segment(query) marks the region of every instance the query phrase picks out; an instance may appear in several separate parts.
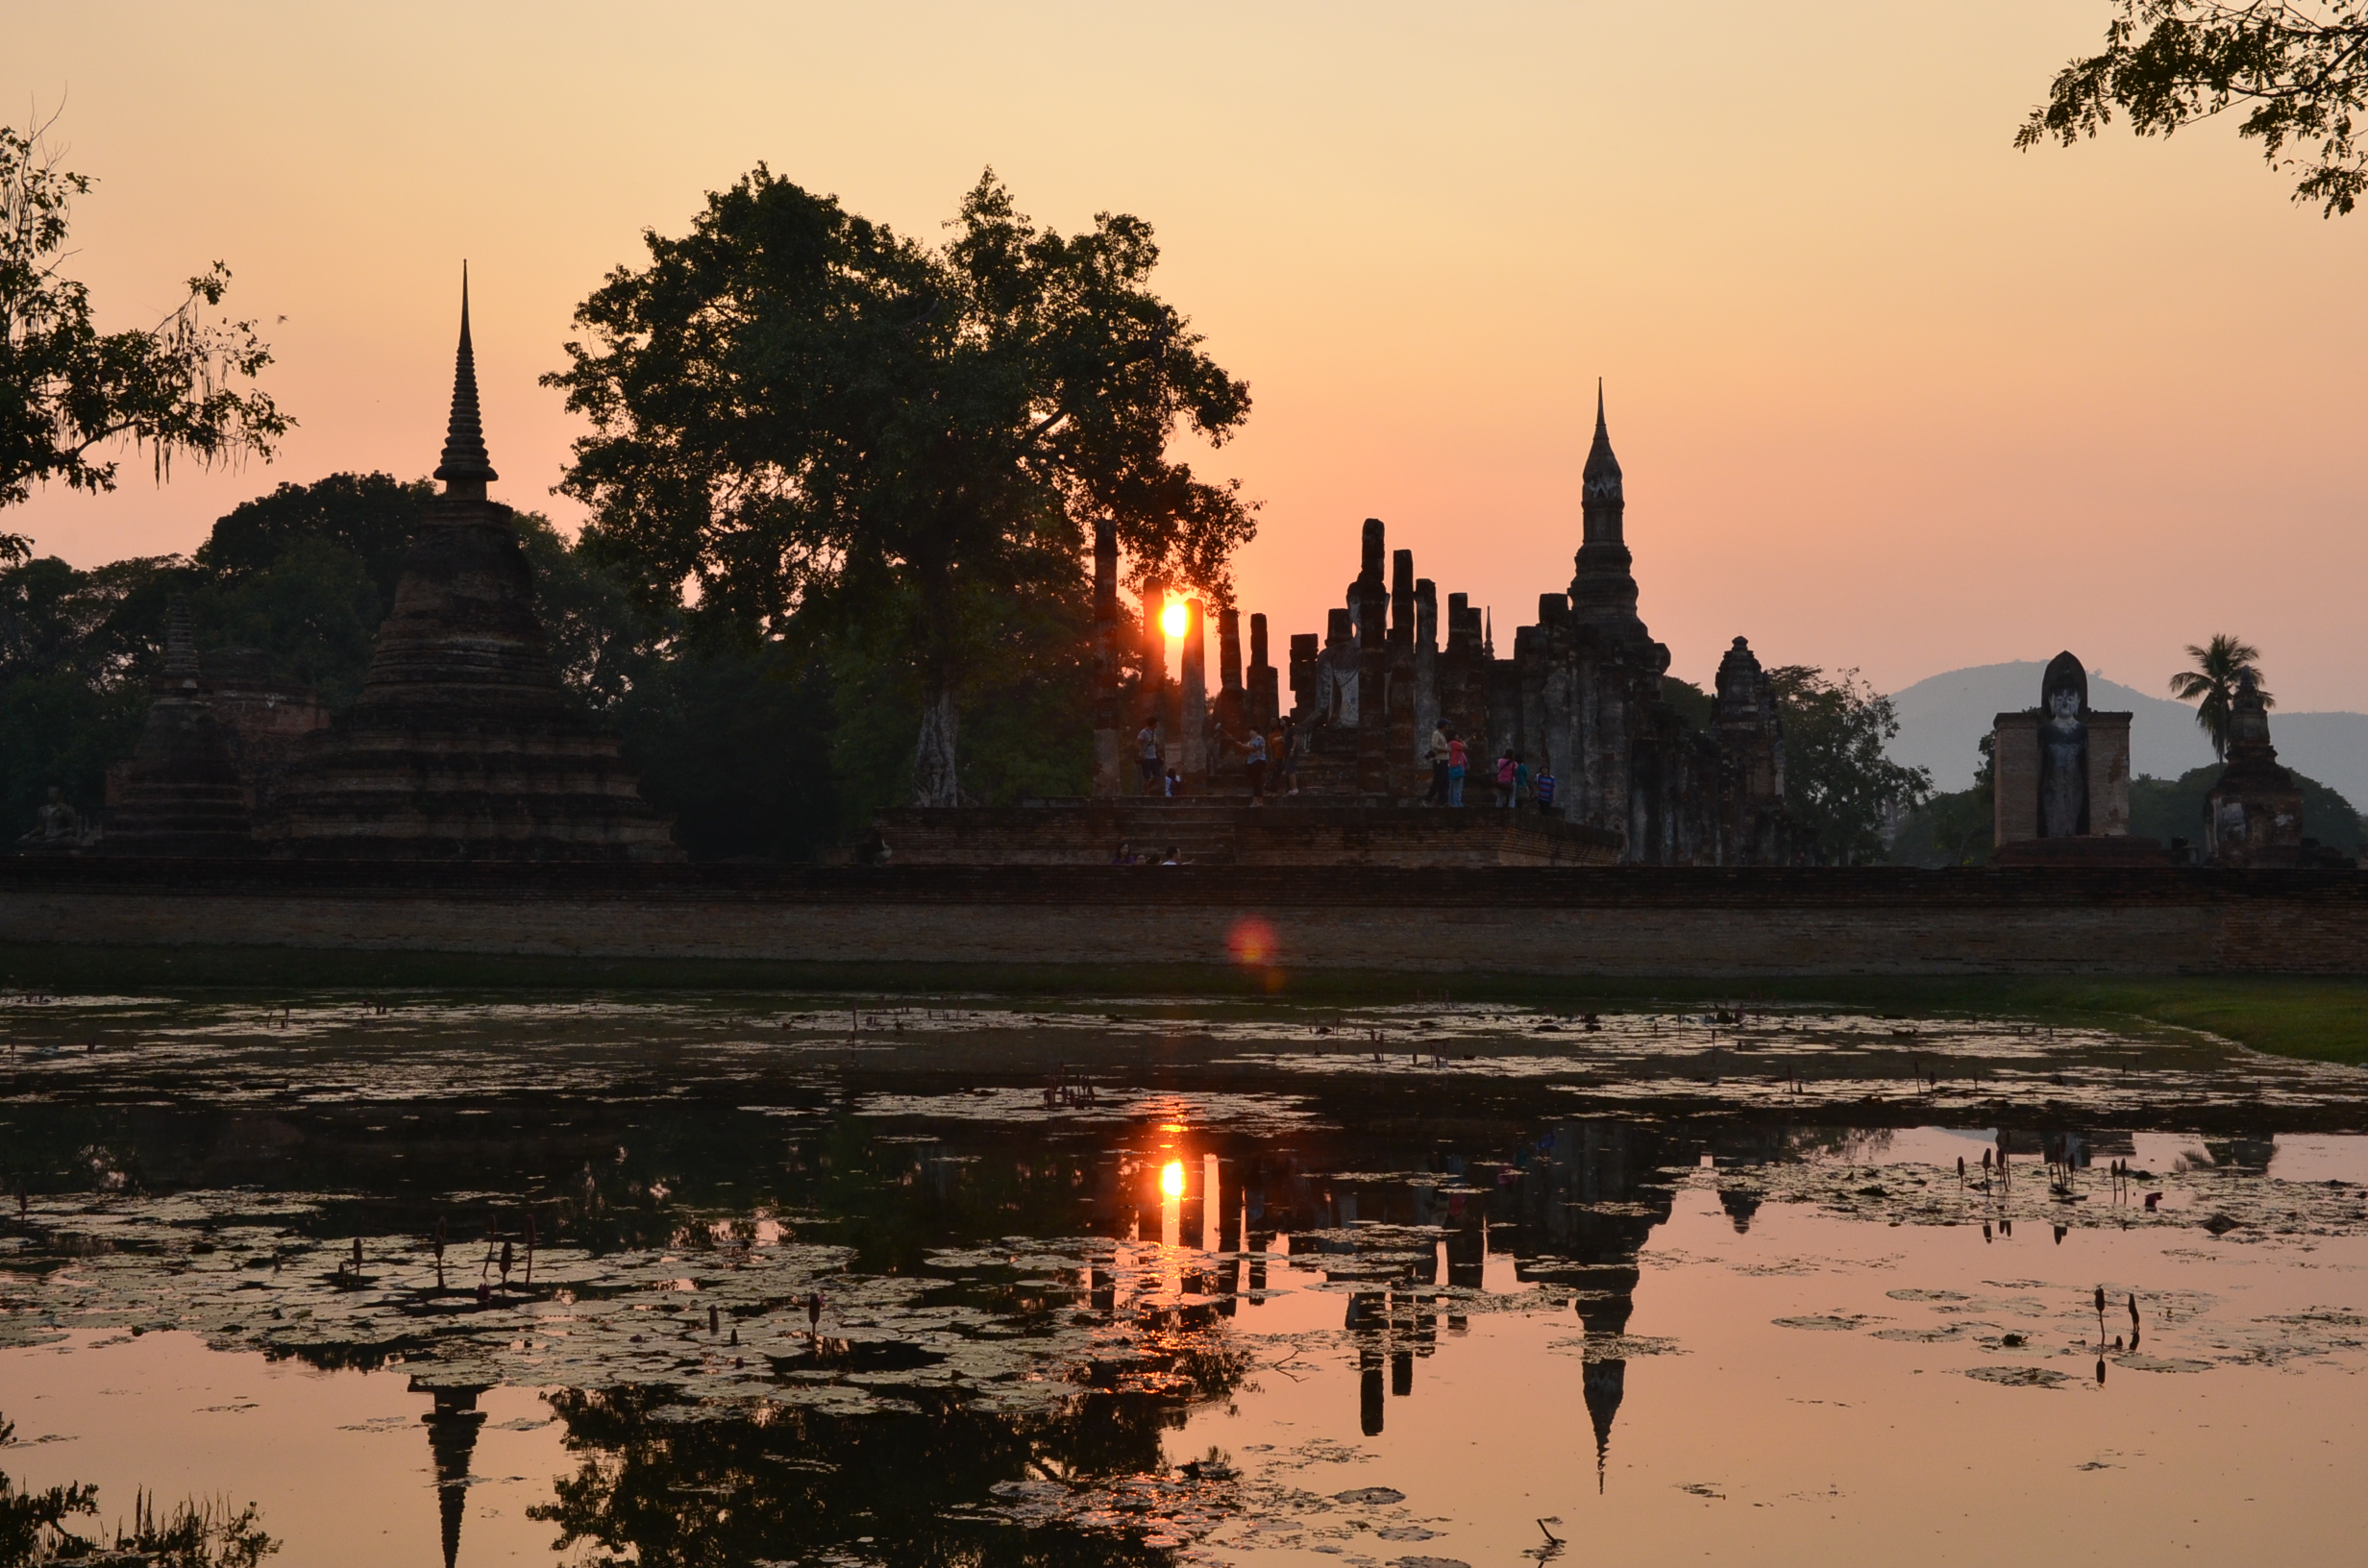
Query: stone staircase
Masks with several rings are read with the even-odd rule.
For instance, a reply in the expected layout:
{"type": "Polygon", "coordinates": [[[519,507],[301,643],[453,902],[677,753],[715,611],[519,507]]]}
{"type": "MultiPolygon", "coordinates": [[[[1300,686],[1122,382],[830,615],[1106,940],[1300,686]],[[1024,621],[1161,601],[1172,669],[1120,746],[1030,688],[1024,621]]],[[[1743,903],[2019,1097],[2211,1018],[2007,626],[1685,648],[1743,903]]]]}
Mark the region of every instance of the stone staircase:
{"type": "Polygon", "coordinates": [[[1218,795],[1173,798],[1150,797],[1096,802],[1092,821],[1098,837],[1110,840],[1103,854],[1114,855],[1122,842],[1146,861],[1156,861],[1172,845],[1183,859],[1194,864],[1230,864],[1236,859],[1236,814],[1249,804],[1246,784],[1236,798],[1218,795]]]}

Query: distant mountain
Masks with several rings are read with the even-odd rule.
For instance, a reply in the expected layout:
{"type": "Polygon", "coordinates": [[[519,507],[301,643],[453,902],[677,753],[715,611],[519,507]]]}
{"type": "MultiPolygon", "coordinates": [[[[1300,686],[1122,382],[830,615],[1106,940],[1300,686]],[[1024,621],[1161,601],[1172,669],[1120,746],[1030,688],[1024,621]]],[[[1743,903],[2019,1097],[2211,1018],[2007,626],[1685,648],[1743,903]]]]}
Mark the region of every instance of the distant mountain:
{"type": "Polygon", "coordinates": [[[2340,711],[2288,713],[2273,709],[2270,715],[2272,738],[2282,764],[2331,786],[2356,808],[2368,802],[2368,715],[2340,711]]]}
{"type": "MultiPolygon", "coordinates": [[[[1887,749],[1893,761],[1930,768],[1936,788],[1948,792],[1970,788],[1979,759],[1977,745],[1998,713],[2035,706],[2045,663],[2018,661],[1958,670],[1932,676],[1892,695],[1901,731],[1887,749]]],[[[2368,801],[2368,714],[2271,711],[2272,737],[2282,763],[2336,790],[2355,805],[2368,801]]],[[[2213,761],[2210,746],[2190,706],[2145,694],[2091,674],[2089,701],[2098,709],[2132,712],[2132,772],[2170,779],[2213,761]]]]}

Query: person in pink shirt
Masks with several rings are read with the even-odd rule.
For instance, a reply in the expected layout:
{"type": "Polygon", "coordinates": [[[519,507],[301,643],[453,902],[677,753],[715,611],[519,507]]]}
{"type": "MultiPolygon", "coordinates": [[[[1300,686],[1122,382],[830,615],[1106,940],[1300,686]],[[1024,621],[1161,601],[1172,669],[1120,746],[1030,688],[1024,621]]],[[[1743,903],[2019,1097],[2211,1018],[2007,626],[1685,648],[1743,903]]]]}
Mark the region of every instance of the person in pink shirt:
{"type": "Polygon", "coordinates": [[[1468,754],[1466,743],[1459,734],[1450,729],[1448,739],[1448,806],[1460,808],[1464,805],[1463,795],[1468,754]]]}

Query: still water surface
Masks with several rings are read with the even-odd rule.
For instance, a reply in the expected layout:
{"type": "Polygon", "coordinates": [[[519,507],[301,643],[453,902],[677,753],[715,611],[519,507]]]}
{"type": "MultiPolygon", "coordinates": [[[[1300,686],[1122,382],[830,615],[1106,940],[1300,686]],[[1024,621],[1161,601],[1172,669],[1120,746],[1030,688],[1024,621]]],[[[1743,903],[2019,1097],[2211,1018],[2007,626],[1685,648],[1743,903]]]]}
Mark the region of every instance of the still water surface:
{"type": "Polygon", "coordinates": [[[2368,1352],[2368,1074],[2251,1056],[2193,1036],[1799,1013],[1557,1015],[1469,1005],[1354,1010],[1094,1002],[1026,1013],[974,998],[919,1005],[723,996],[537,1004],[411,994],[395,1003],[331,995],[281,1010],[128,996],[10,1005],[0,1090],[0,1414],[18,1428],[0,1469],[27,1485],[95,1482],[110,1519],[141,1488],[256,1502],[288,1562],[1215,1562],[1472,1565],[1549,1561],[1991,1561],[2035,1546],[2113,1561],[2207,1552],[2257,1560],[2343,1560],[2361,1537],[2368,1352]]]}

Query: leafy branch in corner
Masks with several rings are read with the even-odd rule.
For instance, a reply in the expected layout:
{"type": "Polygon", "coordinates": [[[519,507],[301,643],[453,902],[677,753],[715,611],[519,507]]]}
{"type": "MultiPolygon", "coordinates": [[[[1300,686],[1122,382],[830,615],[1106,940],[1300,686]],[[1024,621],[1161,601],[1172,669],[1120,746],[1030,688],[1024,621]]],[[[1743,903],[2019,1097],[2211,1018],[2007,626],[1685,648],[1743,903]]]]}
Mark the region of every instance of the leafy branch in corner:
{"type": "Polygon", "coordinates": [[[2270,166],[2299,172],[2294,200],[2319,203],[2326,217],[2351,213],[2368,184],[2368,154],[2356,137],[2355,118],[2368,103],[2368,0],[2333,0],[2319,6],[2271,3],[2229,4],[2214,0],[2120,0],[2102,53],[2073,60],[2057,74],[2045,103],[2033,110],[2014,139],[2021,149],[2054,140],[2067,146],[2100,133],[2119,110],[2139,135],[2169,135],[2187,124],[2242,109],[2238,135],[2259,140],[2270,166]]]}
{"type": "MultiPolygon", "coordinates": [[[[73,201],[90,189],[90,177],[65,170],[44,138],[49,121],[24,134],[0,126],[0,507],[24,502],[36,485],[56,481],[91,493],[114,489],[118,463],[100,455],[104,448],[125,441],[149,453],[160,482],[176,456],[210,465],[255,455],[267,459],[293,422],[253,381],[272,358],[253,321],[217,319],[212,313],[227,292],[232,273],[221,260],[186,281],[185,298],[154,327],[103,333],[94,326],[88,286],[62,275],[73,201]]],[[[0,565],[26,557],[30,548],[20,535],[0,534],[0,565]]]]}

